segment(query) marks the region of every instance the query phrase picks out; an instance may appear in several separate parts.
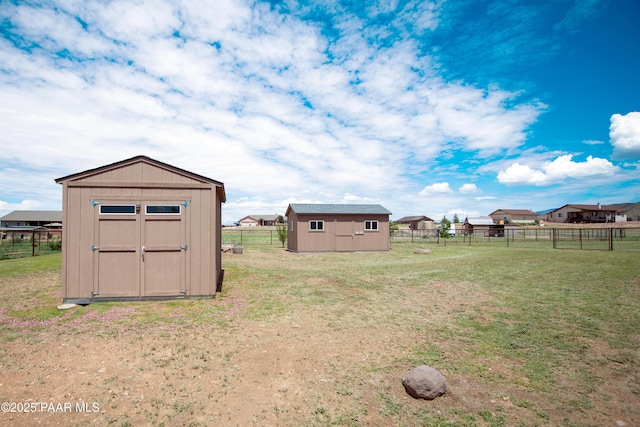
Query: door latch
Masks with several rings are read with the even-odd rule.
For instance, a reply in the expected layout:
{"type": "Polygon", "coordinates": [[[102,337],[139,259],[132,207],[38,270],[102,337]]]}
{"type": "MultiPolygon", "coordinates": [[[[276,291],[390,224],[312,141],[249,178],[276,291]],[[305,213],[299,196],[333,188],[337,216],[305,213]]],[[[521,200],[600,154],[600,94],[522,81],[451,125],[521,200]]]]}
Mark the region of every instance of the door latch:
{"type": "Polygon", "coordinates": [[[141,252],[142,260],[144,263],[145,250],[145,246],[142,246],[141,248],[141,252]]]}

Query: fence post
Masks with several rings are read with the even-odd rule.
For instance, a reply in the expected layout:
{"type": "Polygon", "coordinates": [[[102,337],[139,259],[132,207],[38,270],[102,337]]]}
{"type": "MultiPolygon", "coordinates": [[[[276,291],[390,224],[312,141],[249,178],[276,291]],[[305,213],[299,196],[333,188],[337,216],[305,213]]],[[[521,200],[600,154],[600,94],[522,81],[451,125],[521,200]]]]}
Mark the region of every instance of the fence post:
{"type": "Polygon", "coordinates": [[[583,248],[583,244],[582,239],[583,235],[582,231],[584,230],[580,229],[579,230],[579,236],[580,250],[584,249],[583,248]]]}
{"type": "Polygon", "coordinates": [[[610,228],[609,231],[609,251],[613,251],[613,228],[610,228]]]}

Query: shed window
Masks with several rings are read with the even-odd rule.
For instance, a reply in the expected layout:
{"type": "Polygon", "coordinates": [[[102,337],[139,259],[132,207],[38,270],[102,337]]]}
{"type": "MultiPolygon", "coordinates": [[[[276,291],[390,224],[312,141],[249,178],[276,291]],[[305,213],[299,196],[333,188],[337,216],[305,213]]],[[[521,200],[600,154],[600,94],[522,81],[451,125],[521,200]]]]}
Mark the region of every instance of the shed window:
{"type": "Polygon", "coordinates": [[[322,220],[310,220],[309,223],[309,230],[312,231],[324,231],[324,221],[322,220]]]}
{"type": "Polygon", "coordinates": [[[100,214],[115,214],[136,215],[136,205],[100,205],[99,210],[100,214]]]}
{"type": "Polygon", "coordinates": [[[369,221],[365,221],[365,231],[378,231],[378,221],[376,220],[367,220],[369,221]]]}
{"type": "Polygon", "coordinates": [[[148,215],[180,215],[181,211],[181,205],[145,205],[145,213],[148,215]]]}

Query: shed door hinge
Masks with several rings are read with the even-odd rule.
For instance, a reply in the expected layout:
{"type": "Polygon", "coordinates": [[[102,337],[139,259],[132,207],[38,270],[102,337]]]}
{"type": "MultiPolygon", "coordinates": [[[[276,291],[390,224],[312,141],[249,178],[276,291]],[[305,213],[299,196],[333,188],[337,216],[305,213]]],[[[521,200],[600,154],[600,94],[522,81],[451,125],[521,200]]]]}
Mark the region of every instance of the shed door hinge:
{"type": "Polygon", "coordinates": [[[91,247],[92,252],[97,251],[95,250],[100,250],[100,247],[97,247],[93,245],[91,247]]]}
{"type": "Polygon", "coordinates": [[[187,251],[188,249],[188,245],[183,245],[185,246],[180,246],[180,249],[187,251]]]}
{"type": "Polygon", "coordinates": [[[183,201],[185,202],[181,202],[180,204],[186,207],[188,207],[189,203],[188,201],[183,201]]]}

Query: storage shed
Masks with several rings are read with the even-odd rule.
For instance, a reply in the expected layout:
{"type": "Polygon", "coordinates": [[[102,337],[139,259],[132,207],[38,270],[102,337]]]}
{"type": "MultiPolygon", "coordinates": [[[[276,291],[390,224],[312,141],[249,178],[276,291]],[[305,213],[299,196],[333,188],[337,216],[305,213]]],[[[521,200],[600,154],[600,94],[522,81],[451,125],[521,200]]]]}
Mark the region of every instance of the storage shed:
{"type": "Polygon", "coordinates": [[[192,297],[213,297],[222,284],[221,251],[221,203],[226,200],[224,187],[222,183],[143,156],[137,157],[56,179],[63,187],[62,284],[63,301],[84,304],[101,300],[128,299],[166,299],[192,297]]]}
{"type": "Polygon", "coordinates": [[[380,205],[330,204],[290,204],[286,212],[287,220],[287,232],[288,250],[296,252],[370,251],[388,251],[390,246],[389,220],[390,212],[380,205]]]}

